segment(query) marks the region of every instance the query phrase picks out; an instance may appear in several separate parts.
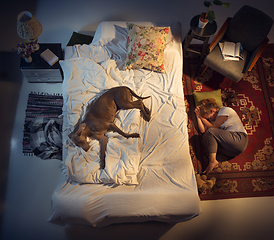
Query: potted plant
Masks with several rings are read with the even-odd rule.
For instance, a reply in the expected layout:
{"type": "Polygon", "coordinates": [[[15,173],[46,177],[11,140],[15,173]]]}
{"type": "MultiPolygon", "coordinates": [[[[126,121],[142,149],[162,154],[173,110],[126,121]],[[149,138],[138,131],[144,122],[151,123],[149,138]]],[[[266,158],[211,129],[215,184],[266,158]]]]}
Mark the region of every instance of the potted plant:
{"type": "Polygon", "coordinates": [[[207,11],[202,13],[200,16],[199,22],[199,26],[200,28],[204,28],[208,22],[211,23],[213,22],[215,18],[215,14],[214,11],[210,10],[210,9],[213,4],[219,6],[223,5],[224,7],[228,8],[230,5],[230,3],[226,3],[222,2],[219,0],[205,0],[203,5],[207,7],[207,11]]]}
{"type": "Polygon", "coordinates": [[[34,42],[22,42],[18,44],[17,45],[17,51],[16,51],[21,57],[25,59],[25,61],[29,63],[33,61],[32,60],[31,53],[35,51],[35,49],[34,42]]]}

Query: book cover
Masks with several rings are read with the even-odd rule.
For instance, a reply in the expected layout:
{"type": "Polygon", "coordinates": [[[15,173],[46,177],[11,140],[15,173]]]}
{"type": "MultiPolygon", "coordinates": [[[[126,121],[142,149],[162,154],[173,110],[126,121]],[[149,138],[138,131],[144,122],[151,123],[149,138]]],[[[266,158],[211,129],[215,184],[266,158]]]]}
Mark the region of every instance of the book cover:
{"type": "Polygon", "coordinates": [[[49,65],[53,66],[59,59],[50,49],[47,49],[40,54],[40,55],[49,65]]]}

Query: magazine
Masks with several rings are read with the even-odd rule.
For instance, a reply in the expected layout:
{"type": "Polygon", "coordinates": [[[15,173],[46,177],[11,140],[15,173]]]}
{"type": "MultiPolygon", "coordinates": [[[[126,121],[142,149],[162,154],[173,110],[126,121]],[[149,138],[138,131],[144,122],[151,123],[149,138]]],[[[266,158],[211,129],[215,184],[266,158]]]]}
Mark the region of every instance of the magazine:
{"type": "Polygon", "coordinates": [[[223,60],[226,61],[238,61],[241,59],[243,60],[242,46],[240,42],[235,43],[231,42],[220,42],[219,45],[223,56],[223,60]]]}

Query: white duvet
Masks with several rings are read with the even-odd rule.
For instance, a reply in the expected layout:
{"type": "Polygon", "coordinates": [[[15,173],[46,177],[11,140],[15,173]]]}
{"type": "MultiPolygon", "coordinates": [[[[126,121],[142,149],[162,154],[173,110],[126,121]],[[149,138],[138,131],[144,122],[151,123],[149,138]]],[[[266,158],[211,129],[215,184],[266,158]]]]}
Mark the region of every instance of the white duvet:
{"type": "Polygon", "coordinates": [[[180,56],[180,49],[176,50],[172,45],[172,38],[165,51],[165,66],[167,70],[167,74],[161,74],[146,70],[122,70],[122,61],[117,67],[117,59],[123,59],[125,52],[120,49],[120,54],[116,52],[116,62],[110,54],[112,47],[102,46],[102,43],[98,42],[91,45],[76,45],[67,52],[67,60],[60,62],[64,75],[63,91],[64,101],[63,113],[64,121],[63,139],[64,145],[64,160],[68,176],[73,181],[80,183],[129,184],[138,184],[137,174],[144,164],[165,164],[166,160],[173,162],[188,153],[188,149],[181,148],[188,140],[186,131],[186,117],[182,85],[181,81],[173,81],[182,77],[182,62],[180,56]],[[68,134],[72,131],[78,119],[83,117],[86,107],[90,101],[104,90],[117,86],[128,86],[139,95],[152,97],[143,101],[151,111],[152,115],[150,122],[144,121],[137,109],[119,111],[115,123],[123,131],[131,133],[136,132],[140,134],[140,138],[131,138],[127,139],[116,133],[109,132],[105,163],[105,169],[100,169],[99,144],[98,140],[90,140],[91,149],[87,152],[78,147],[68,138],[68,134]]]}

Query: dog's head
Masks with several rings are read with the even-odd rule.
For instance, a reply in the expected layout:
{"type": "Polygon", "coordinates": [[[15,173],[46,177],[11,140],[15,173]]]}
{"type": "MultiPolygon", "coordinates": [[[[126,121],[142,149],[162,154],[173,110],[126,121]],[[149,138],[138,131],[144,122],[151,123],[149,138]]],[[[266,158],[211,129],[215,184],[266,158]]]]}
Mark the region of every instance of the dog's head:
{"type": "Polygon", "coordinates": [[[87,141],[87,137],[91,135],[91,131],[90,130],[86,125],[85,123],[80,123],[82,124],[78,124],[75,128],[74,131],[69,134],[70,139],[79,147],[83,148],[86,152],[88,151],[90,147],[87,141]]]}

